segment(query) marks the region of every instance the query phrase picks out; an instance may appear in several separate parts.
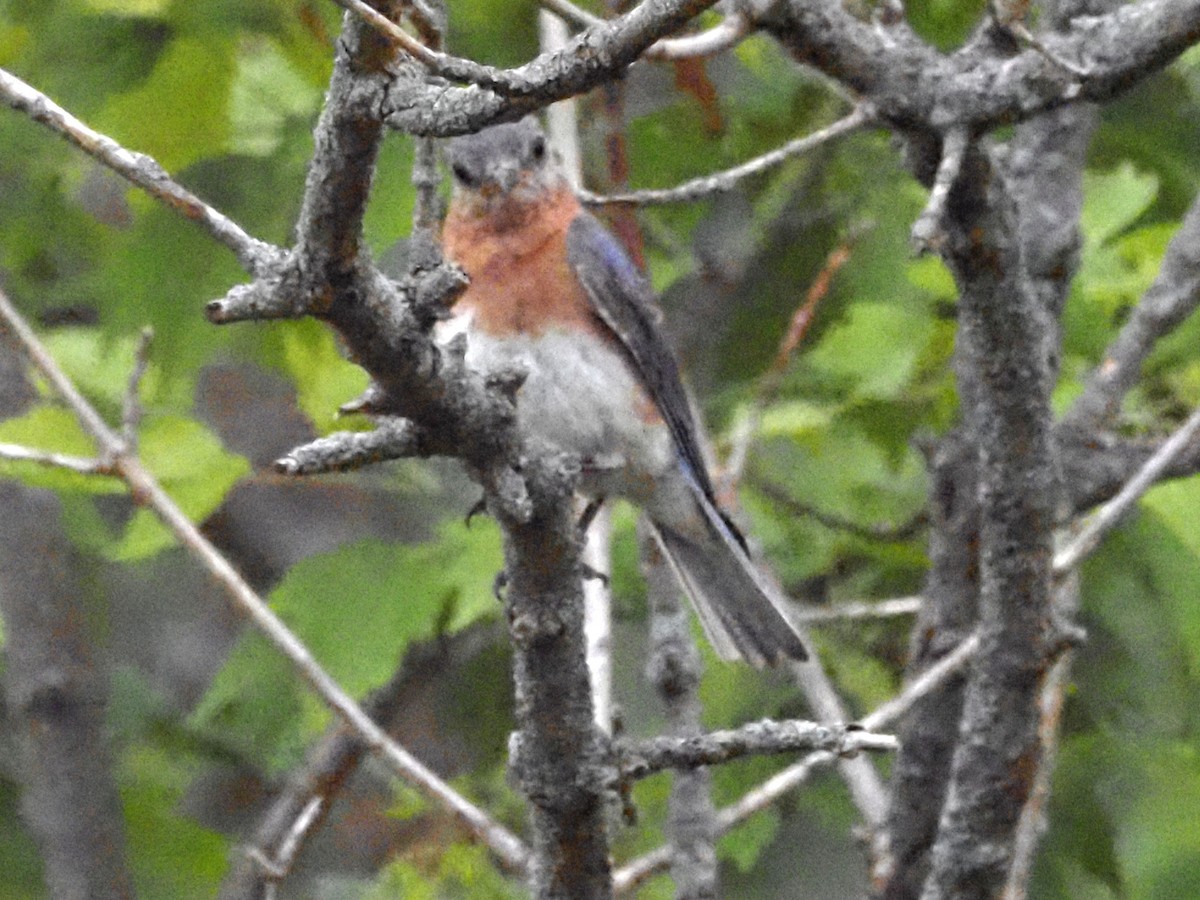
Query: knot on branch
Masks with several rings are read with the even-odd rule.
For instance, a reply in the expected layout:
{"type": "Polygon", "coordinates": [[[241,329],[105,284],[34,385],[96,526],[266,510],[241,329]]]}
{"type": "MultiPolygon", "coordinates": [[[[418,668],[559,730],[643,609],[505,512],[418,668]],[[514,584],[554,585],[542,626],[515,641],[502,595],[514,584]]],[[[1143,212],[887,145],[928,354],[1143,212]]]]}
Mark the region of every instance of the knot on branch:
{"type": "Polygon", "coordinates": [[[415,271],[399,287],[409,298],[411,308],[418,325],[423,328],[430,328],[435,323],[447,317],[449,308],[469,284],[469,279],[463,271],[456,266],[444,263],[433,267],[415,271]]]}

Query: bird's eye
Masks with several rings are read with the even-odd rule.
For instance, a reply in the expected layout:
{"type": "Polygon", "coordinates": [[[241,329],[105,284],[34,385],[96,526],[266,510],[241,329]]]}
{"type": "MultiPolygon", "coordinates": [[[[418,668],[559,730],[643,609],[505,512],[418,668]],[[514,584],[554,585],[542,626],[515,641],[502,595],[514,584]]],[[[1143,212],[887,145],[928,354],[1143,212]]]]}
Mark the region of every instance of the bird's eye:
{"type": "Polygon", "coordinates": [[[543,160],[546,154],[546,148],[545,139],[540,136],[535,138],[531,148],[533,157],[535,160],[539,161],[543,160]]]}
{"type": "Polygon", "coordinates": [[[454,177],[464,185],[470,187],[475,186],[476,180],[468,167],[461,163],[455,163],[451,166],[454,177]]]}

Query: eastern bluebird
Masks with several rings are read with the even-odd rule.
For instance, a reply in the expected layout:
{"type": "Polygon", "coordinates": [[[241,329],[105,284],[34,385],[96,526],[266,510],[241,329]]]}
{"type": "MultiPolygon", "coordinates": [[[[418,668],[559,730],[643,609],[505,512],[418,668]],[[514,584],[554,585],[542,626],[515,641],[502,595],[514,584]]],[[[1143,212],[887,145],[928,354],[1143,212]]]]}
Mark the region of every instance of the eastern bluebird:
{"type": "Polygon", "coordinates": [[[444,253],[467,273],[471,282],[439,329],[442,338],[466,331],[468,365],[481,370],[521,361],[529,373],[517,396],[517,420],[525,431],[581,458],[581,490],[592,497],[623,496],[643,508],[651,520],[673,570],[696,609],[707,636],[722,659],[744,659],[755,666],[808,657],[803,643],[781,610],[782,604],[749,559],[743,538],[717,504],[698,437],[698,429],[671,350],[657,325],[652,291],[612,235],[581,206],[550,154],[542,130],[531,118],[451,140],[445,154],[454,177],[454,193],[443,230],[444,253]]]}

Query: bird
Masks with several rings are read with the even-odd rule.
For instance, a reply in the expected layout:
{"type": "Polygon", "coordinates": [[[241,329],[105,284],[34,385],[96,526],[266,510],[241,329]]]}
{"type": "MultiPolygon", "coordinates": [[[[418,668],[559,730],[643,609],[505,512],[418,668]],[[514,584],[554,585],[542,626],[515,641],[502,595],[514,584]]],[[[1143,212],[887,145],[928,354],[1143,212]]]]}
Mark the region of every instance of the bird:
{"type": "Polygon", "coordinates": [[[751,558],[744,538],[717,501],[700,440],[701,434],[673,352],[660,328],[653,290],[615,237],[581,205],[533,116],[451,139],[443,150],[454,184],[442,231],[443,254],[465,272],[470,282],[436,330],[441,342],[466,334],[466,365],[481,372],[518,364],[528,373],[516,396],[516,419],[523,432],[580,458],[580,492],[598,501],[611,496],[628,499],[646,513],[670,566],[697,613],[706,636],[721,660],[744,660],[756,668],[808,657],[805,644],[785,611],[786,601],[771,587],[751,558]]]}

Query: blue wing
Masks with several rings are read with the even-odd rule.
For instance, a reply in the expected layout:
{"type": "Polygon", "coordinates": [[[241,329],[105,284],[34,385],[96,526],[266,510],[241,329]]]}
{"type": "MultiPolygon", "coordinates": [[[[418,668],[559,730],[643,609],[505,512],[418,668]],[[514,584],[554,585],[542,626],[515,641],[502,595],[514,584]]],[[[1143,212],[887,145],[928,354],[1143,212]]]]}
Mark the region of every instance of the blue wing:
{"type": "Polygon", "coordinates": [[[698,431],[673,352],[657,325],[659,316],[651,289],[618,242],[596,218],[582,211],[569,228],[567,240],[568,258],[597,314],[619,340],[672,433],[679,456],[697,485],[710,501],[714,501],[714,491],[701,448],[698,431]]]}

